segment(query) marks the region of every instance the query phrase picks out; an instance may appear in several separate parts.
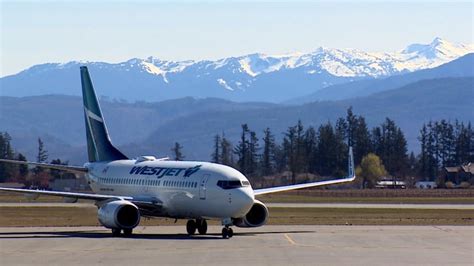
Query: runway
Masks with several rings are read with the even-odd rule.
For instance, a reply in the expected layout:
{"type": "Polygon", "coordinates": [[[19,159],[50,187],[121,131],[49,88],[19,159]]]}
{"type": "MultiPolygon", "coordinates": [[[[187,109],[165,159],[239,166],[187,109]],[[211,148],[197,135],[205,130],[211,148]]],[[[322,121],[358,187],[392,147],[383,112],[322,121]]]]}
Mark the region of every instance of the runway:
{"type": "Polygon", "coordinates": [[[188,237],[183,226],[163,226],[161,227],[138,227],[133,238],[112,238],[108,230],[100,227],[72,227],[0,228],[0,265],[89,265],[93,264],[116,265],[260,265],[403,265],[411,264],[436,265],[472,265],[474,261],[473,255],[474,245],[474,228],[469,226],[266,226],[252,229],[234,228],[235,237],[225,240],[220,237],[220,226],[210,226],[209,235],[188,237]]]}
{"type": "MultiPolygon", "coordinates": [[[[387,204],[377,203],[266,203],[266,206],[270,208],[352,208],[385,209],[443,209],[474,210],[474,204],[397,204],[391,203],[387,204]]],[[[68,203],[56,202],[52,203],[48,202],[26,202],[24,203],[0,203],[0,207],[94,207],[94,203],[68,203]]]]}

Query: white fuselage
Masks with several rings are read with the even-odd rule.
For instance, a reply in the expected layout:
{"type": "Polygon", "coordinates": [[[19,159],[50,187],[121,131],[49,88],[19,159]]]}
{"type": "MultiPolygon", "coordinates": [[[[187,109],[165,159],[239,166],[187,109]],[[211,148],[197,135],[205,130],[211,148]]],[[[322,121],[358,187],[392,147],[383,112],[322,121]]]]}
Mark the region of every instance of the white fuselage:
{"type": "Polygon", "coordinates": [[[140,199],[156,201],[159,207],[152,216],[161,216],[179,218],[195,218],[216,219],[244,217],[254,203],[254,194],[249,182],[245,176],[238,171],[230,167],[206,162],[147,160],[121,160],[109,162],[89,163],[85,165],[89,170],[87,177],[93,192],[100,194],[130,196],[136,199],[140,199]]]}

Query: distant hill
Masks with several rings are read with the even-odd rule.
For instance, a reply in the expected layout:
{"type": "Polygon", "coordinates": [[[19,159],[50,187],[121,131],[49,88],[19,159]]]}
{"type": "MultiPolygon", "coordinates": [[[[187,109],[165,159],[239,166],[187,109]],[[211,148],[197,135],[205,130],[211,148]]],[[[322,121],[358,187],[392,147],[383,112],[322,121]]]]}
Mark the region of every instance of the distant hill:
{"type": "MultiPolygon", "coordinates": [[[[474,52],[474,46],[452,43],[436,37],[430,44],[412,44],[402,51],[391,53],[379,53],[367,52],[354,49],[337,49],[320,47],[309,53],[299,53],[279,55],[252,54],[225,58],[213,61],[166,61],[151,57],[144,59],[135,58],[115,64],[103,62],[90,62],[74,61],[62,64],[58,63],[49,63],[36,65],[16,74],[0,78],[0,95],[18,97],[53,94],[80,96],[79,66],[88,65],[98,95],[106,95],[111,99],[125,99],[132,102],[137,101],[152,102],[191,96],[196,98],[215,97],[239,102],[252,101],[281,102],[310,94],[330,86],[355,81],[386,77],[436,67],[456,59],[468,53],[474,52]]],[[[347,92],[352,96],[367,96],[367,90],[356,89],[347,92]]],[[[321,96],[313,99],[336,99],[326,90],[325,98],[321,96]]],[[[396,84],[394,88],[403,84],[396,84]]]]}
{"type": "Polygon", "coordinates": [[[340,100],[358,97],[363,97],[375,93],[398,88],[408,84],[422,80],[431,79],[453,77],[474,77],[474,53],[470,53],[458,59],[432,69],[427,69],[405,74],[395,75],[387,78],[362,80],[331,86],[305,96],[296,98],[286,102],[290,104],[299,104],[317,101],[336,100],[340,100]]]}
{"type": "MultiPolygon", "coordinates": [[[[236,145],[242,123],[246,123],[261,137],[264,128],[270,127],[278,139],[282,137],[281,133],[301,119],[305,126],[317,126],[328,121],[334,122],[337,117],[344,116],[347,108],[352,105],[355,113],[365,116],[370,127],[377,125],[387,117],[394,119],[406,133],[410,149],[418,150],[417,136],[422,123],[432,119],[447,119],[474,122],[474,113],[472,109],[472,96],[474,92],[474,78],[442,78],[415,82],[397,89],[377,93],[366,97],[330,102],[318,102],[297,106],[293,106],[262,103],[237,103],[219,99],[200,99],[186,98],[155,103],[127,103],[102,100],[101,104],[113,142],[131,157],[146,154],[161,156],[171,155],[170,149],[175,141],[182,143],[187,159],[209,160],[213,135],[224,133],[236,145]]],[[[0,131],[7,131],[12,135],[14,147],[31,159],[35,158],[38,136],[43,139],[52,159],[59,157],[77,164],[84,162],[86,158],[84,126],[81,99],[74,96],[50,96],[21,97],[0,97],[0,131]]]]}
{"type": "Polygon", "coordinates": [[[169,153],[166,149],[174,140],[178,141],[185,146],[184,150],[191,154],[191,158],[207,158],[211,152],[212,142],[212,136],[217,133],[225,132],[226,136],[236,144],[240,131],[240,124],[246,123],[261,136],[263,129],[269,126],[279,139],[282,133],[290,126],[296,124],[297,120],[301,119],[305,126],[317,126],[328,121],[334,122],[339,116],[344,116],[348,107],[353,106],[354,112],[364,116],[371,127],[379,124],[387,117],[393,118],[405,133],[411,150],[419,150],[417,138],[422,123],[430,120],[445,119],[474,122],[474,113],[472,109],[472,96],[474,92],[474,78],[447,78],[442,79],[425,80],[410,84],[398,89],[378,93],[367,97],[333,102],[320,102],[297,106],[285,106],[256,110],[244,110],[237,112],[203,113],[187,116],[170,122],[157,128],[145,142],[125,147],[132,153],[138,153],[138,148],[143,152],[151,153],[154,151],[145,147],[152,147],[165,153],[169,153]]]}
{"type": "MultiPolygon", "coordinates": [[[[85,159],[85,135],[82,99],[76,96],[48,95],[47,96],[15,97],[0,97],[0,131],[8,131],[13,137],[12,145],[19,150],[26,153],[29,158],[34,158],[37,146],[37,138],[42,137],[52,158],[59,157],[75,161],[79,158],[85,159]]],[[[135,103],[113,102],[101,98],[101,104],[105,118],[115,144],[120,145],[143,141],[159,126],[182,117],[197,113],[206,112],[236,111],[268,108],[276,105],[265,103],[237,103],[215,98],[197,99],[187,97],[179,99],[164,101],[157,103],[151,103],[139,102],[135,103]]]]}

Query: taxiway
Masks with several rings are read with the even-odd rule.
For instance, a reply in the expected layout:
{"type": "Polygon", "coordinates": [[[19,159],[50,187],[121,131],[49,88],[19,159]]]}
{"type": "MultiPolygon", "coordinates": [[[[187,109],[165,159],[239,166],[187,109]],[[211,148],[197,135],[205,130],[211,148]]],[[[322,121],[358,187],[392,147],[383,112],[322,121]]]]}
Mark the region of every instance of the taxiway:
{"type": "Polygon", "coordinates": [[[98,264],[113,265],[263,265],[405,265],[409,264],[438,265],[472,265],[474,261],[474,227],[470,226],[267,226],[251,229],[235,228],[235,236],[227,240],[222,239],[219,232],[221,226],[209,226],[210,235],[188,237],[181,226],[141,227],[136,228],[133,238],[113,238],[109,231],[101,227],[52,227],[0,228],[0,265],[94,265],[98,264]]]}

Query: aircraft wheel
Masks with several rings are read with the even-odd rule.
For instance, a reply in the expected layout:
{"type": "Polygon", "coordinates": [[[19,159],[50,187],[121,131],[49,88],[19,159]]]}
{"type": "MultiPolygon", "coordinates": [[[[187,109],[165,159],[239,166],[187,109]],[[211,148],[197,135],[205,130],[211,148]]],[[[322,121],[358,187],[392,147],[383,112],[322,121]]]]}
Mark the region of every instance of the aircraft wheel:
{"type": "Polygon", "coordinates": [[[130,237],[132,235],[133,231],[133,229],[129,228],[131,229],[123,229],[123,233],[125,237],[130,237]]]}
{"type": "Polygon", "coordinates": [[[232,238],[233,236],[233,229],[232,228],[228,228],[228,230],[227,234],[229,238],[232,238]]]}
{"type": "Polygon", "coordinates": [[[207,226],[207,221],[204,219],[200,219],[202,220],[197,220],[197,223],[198,227],[197,227],[199,234],[204,235],[207,233],[208,225],[207,226]]]}
{"type": "Polygon", "coordinates": [[[226,239],[229,237],[228,234],[228,228],[224,227],[222,230],[222,236],[225,240],[226,239]]]}
{"type": "Polygon", "coordinates": [[[193,220],[188,220],[187,225],[186,223],[186,228],[188,235],[194,235],[196,231],[197,225],[195,221],[193,220]]]}
{"type": "Polygon", "coordinates": [[[117,237],[121,235],[121,229],[117,228],[113,228],[112,231],[112,236],[117,237]]]}

